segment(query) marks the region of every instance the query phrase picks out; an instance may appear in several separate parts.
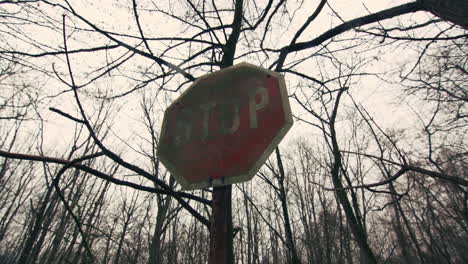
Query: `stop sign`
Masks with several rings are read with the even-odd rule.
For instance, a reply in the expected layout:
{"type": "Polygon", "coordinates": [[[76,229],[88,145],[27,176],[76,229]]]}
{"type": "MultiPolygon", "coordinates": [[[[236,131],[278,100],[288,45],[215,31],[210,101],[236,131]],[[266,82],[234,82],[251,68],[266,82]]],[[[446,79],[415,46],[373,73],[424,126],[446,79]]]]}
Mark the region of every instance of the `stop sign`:
{"type": "Polygon", "coordinates": [[[166,109],[164,116],[157,155],[161,161],[176,179],[183,189],[193,189],[231,184],[250,180],[256,173],[291,127],[293,122],[283,75],[246,63],[241,63],[216,72],[205,75],[196,80],[185,92],[166,109]]]}

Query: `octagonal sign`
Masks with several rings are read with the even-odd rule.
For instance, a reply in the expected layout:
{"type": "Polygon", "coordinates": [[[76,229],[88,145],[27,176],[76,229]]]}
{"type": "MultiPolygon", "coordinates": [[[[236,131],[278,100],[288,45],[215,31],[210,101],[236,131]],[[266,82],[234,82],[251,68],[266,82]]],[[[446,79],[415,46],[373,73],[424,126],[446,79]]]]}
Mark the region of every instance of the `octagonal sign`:
{"type": "Polygon", "coordinates": [[[200,77],[176,100],[165,111],[157,154],[159,158],[176,179],[183,189],[193,189],[237,183],[250,180],[256,173],[291,127],[293,122],[283,75],[246,63],[241,63],[234,66],[200,77]]]}

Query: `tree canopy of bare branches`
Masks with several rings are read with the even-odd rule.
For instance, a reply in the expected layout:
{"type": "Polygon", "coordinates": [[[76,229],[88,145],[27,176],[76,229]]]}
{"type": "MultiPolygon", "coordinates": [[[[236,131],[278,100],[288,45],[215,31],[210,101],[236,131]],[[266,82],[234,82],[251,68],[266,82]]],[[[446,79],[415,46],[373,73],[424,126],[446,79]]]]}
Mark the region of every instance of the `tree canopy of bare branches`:
{"type": "Polygon", "coordinates": [[[156,156],[163,110],[199,77],[243,61],[285,74],[295,122],[294,129],[251,181],[228,187],[226,211],[230,220],[223,235],[229,246],[225,263],[466,263],[468,235],[467,123],[468,3],[463,0],[428,0],[377,2],[254,0],[217,1],[197,0],[172,1],[132,0],[122,1],[54,0],[11,0],[0,3],[0,263],[208,263],[214,235],[220,235],[214,219],[218,212],[212,208],[221,198],[213,188],[191,191],[182,190],[156,156]]]}

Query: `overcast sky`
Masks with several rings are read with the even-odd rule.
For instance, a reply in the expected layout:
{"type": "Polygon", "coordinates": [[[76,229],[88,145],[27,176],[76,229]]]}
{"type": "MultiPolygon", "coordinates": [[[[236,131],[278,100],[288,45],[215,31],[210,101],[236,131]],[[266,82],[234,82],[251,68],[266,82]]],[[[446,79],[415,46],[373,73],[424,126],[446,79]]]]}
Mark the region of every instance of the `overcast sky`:
{"type": "MultiPolygon", "coordinates": [[[[376,77],[368,76],[360,78],[355,78],[350,91],[356,100],[364,105],[379,123],[387,127],[403,127],[412,126],[416,116],[408,115],[412,105],[402,104],[397,92],[402,88],[395,84],[384,83],[376,77]]],[[[78,13],[103,29],[131,35],[139,35],[131,8],[131,1],[97,1],[75,0],[70,2],[78,13]]],[[[114,123],[112,129],[115,135],[121,138],[121,142],[139,142],[138,136],[143,134],[141,120],[141,92],[119,99],[114,104],[114,123]]],[[[319,1],[304,1],[300,7],[298,1],[293,1],[288,4],[289,14],[275,24],[273,32],[269,37],[268,48],[277,49],[288,43],[296,31],[315,8],[319,1]],[[294,19],[289,23],[288,18],[294,19]]],[[[390,47],[367,52],[363,55],[336,53],[346,59],[367,59],[371,56],[377,57],[362,68],[362,72],[375,73],[394,71],[414,55],[414,51],[390,47]]],[[[142,27],[147,37],[158,37],[191,36],[191,31],[183,33],[184,29],[179,22],[162,18],[161,14],[143,10],[139,13],[142,27]]],[[[329,1],[334,11],[339,14],[341,19],[348,20],[404,3],[409,1],[338,1],[329,1]]],[[[77,76],[78,83],[82,83],[93,75],[94,68],[102,66],[108,61],[125,53],[121,51],[115,52],[84,55],[71,55],[72,66],[77,76]]],[[[74,124],[50,112],[43,112],[44,117],[48,120],[46,126],[48,146],[62,146],[67,135],[71,135],[70,131],[74,124]]],[[[84,95],[100,90],[116,95],[130,89],[131,83],[118,72],[81,90],[84,95]]],[[[298,41],[307,41],[341,23],[330,8],[326,8],[303,34],[298,41]]],[[[68,44],[69,49],[92,47],[99,43],[103,45],[112,43],[97,34],[82,32],[66,32],[70,36],[68,44]]],[[[33,39],[43,42],[50,49],[63,49],[62,32],[23,27],[33,39]]],[[[44,109],[51,106],[73,113],[77,110],[70,92],[41,102],[44,109]]],[[[300,122],[296,122],[286,139],[293,140],[301,135],[310,135],[319,132],[300,122]]],[[[145,58],[136,56],[125,68],[129,72],[150,69],[154,63],[145,58]]],[[[47,59],[33,59],[51,70],[53,64],[58,71],[66,72],[65,60],[47,59]]],[[[43,90],[53,95],[67,88],[55,79],[45,80],[43,90]]],[[[183,14],[182,1],[153,1],[161,8],[171,8],[183,14]]],[[[383,23],[394,23],[399,20],[427,20],[431,15],[421,12],[416,14],[406,15],[383,23]]],[[[157,108],[162,111],[171,101],[177,97],[179,93],[168,93],[158,99],[157,108]]],[[[301,64],[300,68],[312,75],[317,74],[315,63],[311,60],[301,64]]],[[[60,24],[63,12],[59,7],[52,9],[44,9],[60,24]]],[[[289,74],[286,78],[291,94],[297,84],[297,79],[289,74]]],[[[309,118],[296,104],[292,103],[293,113],[302,118],[309,118]]],[[[159,86],[149,84],[145,89],[145,93],[157,93],[159,86]]],[[[182,57],[187,55],[183,49],[176,49],[170,56],[182,57]]],[[[160,43],[153,41],[149,45],[157,52],[163,48],[160,43]]],[[[86,106],[90,114],[98,108],[95,101],[86,106]]],[[[137,1],[141,8],[152,7],[151,1],[137,1]]],[[[87,27],[82,23],[67,17],[67,25],[75,23],[85,28],[87,27]]],[[[249,57],[234,62],[246,61],[253,64],[262,64],[249,57]]],[[[232,13],[222,18],[224,24],[231,23],[232,13]]],[[[191,70],[195,77],[207,72],[191,70]]],[[[121,37],[127,41],[136,45],[137,41],[121,37]]],[[[219,1],[218,8],[222,9],[224,2],[219,1]]],[[[171,63],[178,64],[178,59],[169,60],[171,63]]],[[[296,57],[292,53],[288,58],[292,60],[296,57]]],[[[232,6],[228,0],[226,7],[232,6]]],[[[33,47],[28,47],[28,51],[33,51],[33,47]]],[[[260,2],[256,1],[258,6],[263,6],[260,2]]],[[[355,33],[350,31],[346,37],[355,33]]],[[[163,118],[161,112],[159,122],[163,118]]],[[[237,52],[243,52],[241,47],[237,52]]],[[[263,67],[269,67],[267,62],[263,67]]],[[[19,48],[24,44],[18,43],[19,48]]]]}

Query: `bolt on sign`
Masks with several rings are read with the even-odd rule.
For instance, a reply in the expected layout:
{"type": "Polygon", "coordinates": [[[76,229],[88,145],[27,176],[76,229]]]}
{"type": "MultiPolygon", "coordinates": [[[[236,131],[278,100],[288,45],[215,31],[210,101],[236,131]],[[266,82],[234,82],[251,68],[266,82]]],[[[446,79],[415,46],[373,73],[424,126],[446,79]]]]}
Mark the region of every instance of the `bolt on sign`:
{"type": "Polygon", "coordinates": [[[212,186],[219,186],[248,181],[253,177],[291,127],[293,122],[284,78],[281,74],[246,63],[241,63],[200,77],[166,109],[164,116],[157,155],[161,161],[176,179],[183,189],[197,189],[212,186]]]}

